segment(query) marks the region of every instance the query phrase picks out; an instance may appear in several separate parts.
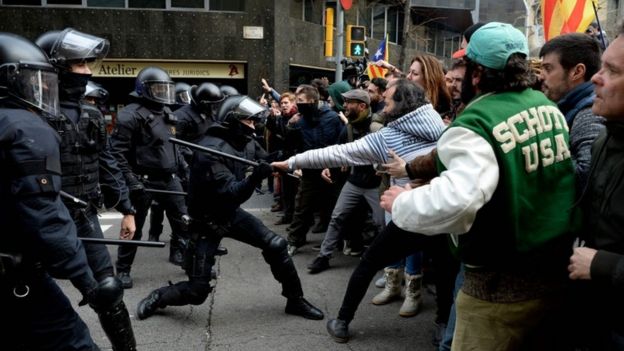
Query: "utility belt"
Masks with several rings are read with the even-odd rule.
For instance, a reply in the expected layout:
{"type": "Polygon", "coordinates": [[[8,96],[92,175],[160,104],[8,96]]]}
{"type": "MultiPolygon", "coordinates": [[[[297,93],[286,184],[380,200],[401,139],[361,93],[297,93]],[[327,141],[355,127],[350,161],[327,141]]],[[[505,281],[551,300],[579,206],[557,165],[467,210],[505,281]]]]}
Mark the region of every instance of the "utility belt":
{"type": "Polygon", "coordinates": [[[138,179],[143,182],[146,181],[164,182],[168,182],[176,178],[176,177],[175,173],[163,172],[145,172],[147,173],[142,173],[138,174],[138,179]]]}
{"type": "Polygon", "coordinates": [[[214,236],[212,235],[218,236],[222,238],[228,234],[231,229],[229,224],[222,223],[218,223],[209,219],[205,218],[201,220],[192,220],[190,223],[190,228],[191,240],[196,241],[200,238],[207,235],[214,236]]]}

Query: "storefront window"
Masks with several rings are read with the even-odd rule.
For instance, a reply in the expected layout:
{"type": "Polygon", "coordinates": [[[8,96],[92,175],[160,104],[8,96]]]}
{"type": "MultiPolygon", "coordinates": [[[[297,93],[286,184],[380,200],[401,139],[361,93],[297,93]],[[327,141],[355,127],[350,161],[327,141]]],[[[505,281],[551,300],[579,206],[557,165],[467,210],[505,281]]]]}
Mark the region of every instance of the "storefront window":
{"type": "Polygon", "coordinates": [[[47,4],[50,5],[82,5],[82,0],[47,0],[47,4]]]}
{"type": "Polygon", "coordinates": [[[165,9],[166,7],[166,1],[164,0],[128,0],[128,7],[131,8],[156,8],[165,9]]]}
{"type": "Polygon", "coordinates": [[[41,0],[3,0],[2,3],[2,4],[7,5],[23,5],[40,6],[41,4],[41,0]]]}
{"type": "Polygon", "coordinates": [[[109,7],[124,8],[125,6],[125,0],[87,0],[87,6],[90,7],[109,7]]]}
{"type": "Polygon", "coordinates": [[[209,0],[209,10],[214,11],[244,11],[244,6],[245,0],[209,0]]]}
{"type": "Polygon", "coordinates": [[[204,8],[204,0],[171,0],[171,7],[176,8],[204,8]]]}

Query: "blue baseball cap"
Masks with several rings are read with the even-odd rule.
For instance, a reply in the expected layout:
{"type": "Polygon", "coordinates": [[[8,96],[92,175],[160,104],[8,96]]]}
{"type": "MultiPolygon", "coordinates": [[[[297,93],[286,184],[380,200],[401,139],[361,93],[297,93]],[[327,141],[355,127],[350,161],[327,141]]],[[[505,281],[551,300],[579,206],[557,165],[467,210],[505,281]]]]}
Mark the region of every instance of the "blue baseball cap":
{"type": "Polygon", "coordinates": [[[503,70],[506,65],[509,58],[512,54],[521,53],[528,57],[529,53],[527,39],[523,33],[509,24],[497,22],[490,22],[474,32],[466,49],[466,56],[471,60],[483,66],[497,70],[503,70]]]}

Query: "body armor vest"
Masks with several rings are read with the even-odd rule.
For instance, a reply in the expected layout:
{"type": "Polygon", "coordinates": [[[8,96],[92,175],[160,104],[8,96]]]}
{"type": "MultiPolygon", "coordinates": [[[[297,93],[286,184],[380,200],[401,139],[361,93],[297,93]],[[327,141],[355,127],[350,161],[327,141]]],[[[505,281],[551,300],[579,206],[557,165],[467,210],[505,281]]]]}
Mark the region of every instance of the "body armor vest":
{"type": "Polygon", "coordinates": [[[169,138],[175,136],[175,129],[177,118],[168,107],[165,107],[162,117],[156,116],[148,108],[141,106],[134,111],[141,121],[143,127],[138,130],[139,136],[138,142],[135,147],[136,159],[136,165],[135,172],[139,174],[155,175],[170,174],[176,173],[178,166],[178,159],[177,148],[173,143],[169,142],[169,138]]]}
{"type": "Polygon", "coordinates": [[[63,113],[57,118],[48,118],[48,122],[57,132],[61,138],[61,154],[62,190],[84,200],[93,200],[98,201],[100,196],[99,183],[99,152],[105,148],[107,139],[105,122],[99,110],[90,105],[81,102],[78,106],[80,119],[75,123],[63,113]]]}

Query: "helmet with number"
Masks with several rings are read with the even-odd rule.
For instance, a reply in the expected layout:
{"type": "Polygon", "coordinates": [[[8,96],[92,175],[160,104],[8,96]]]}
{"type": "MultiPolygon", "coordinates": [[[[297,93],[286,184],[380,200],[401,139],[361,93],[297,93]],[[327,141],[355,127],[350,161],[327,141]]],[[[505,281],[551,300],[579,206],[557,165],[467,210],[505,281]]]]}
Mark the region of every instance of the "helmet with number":
{"type": "Polygon", "coordinates": [[[181,105],[187,105],[191,103],[191,98],[190,91],[192,87],[188,84],[183,82],[177,82],[175,85],[175,90],[176,104],[181,105]]]}
{"type": "Polygon", "coordinates": [[[55,69],[49,62],[45,53],[33,43],[23,37],[9,33],[0,33],[0,97],[9,99],[27,108],[35,108],[40,111],[54,115],[58,114],[59,110],[58,89],[58,77],[55,69]]]}
{"type": "Polygon", "coordinates": [[[160,104],[171,105],[175,103],[175,83],[170,78],[169,74],[164,70],[158,67],[150,66],[142,69],[137,76],[135,83],[135,92],[137,96],[160,104]]]}
{"type": "Polygon", "coordinates": [[[221,105],[218,115],[218,121],[225,127],[237,133],[249,136],[253,135],[255,129],[242,122],[244,120],[251,120],[255,122],[259,122],[266,116],[267,110],[261,105],[247,96],[238,95],[227,97],[221,105]]]}
{"type": "Polygon", "coordinates": [[[205,112],[212,112],[214,107],[221,103],[225,98],[219,87],[212,83],[205,82],[198,86],[193,86],[190,93],[191,97],[191,103],[195,106],[199,107],[199,109],[205,112]]]}
{"type": "Polygon", "coordinates": [[[104,104],[108,98],[110,93],[100,85],[92,81],[89,81],[86,87],[85,98],[90,98],[94,100],[95,104],[104,104]]]}
{"type": "Polygon", "coordinates": [[[238,91],[238,90],[231,86],[227,85],[223,85],[218,89],[220,89],[223,95],[227,97],[228,96],[236,96],[241,94],[238,91]]]}
{"type": "Polygon", "coordinates": [[[78,31],[72,28],[67,28],[62,31],[50,31],[43,34],[35,41],[37,45],[45,51],[49,57],[50,63],[62,70],[69,70],[71,64],[76,64],[87,63],[92,71],[100,64],[102,60],[107,54],[110,46],[108,40],[78,31]]]}

